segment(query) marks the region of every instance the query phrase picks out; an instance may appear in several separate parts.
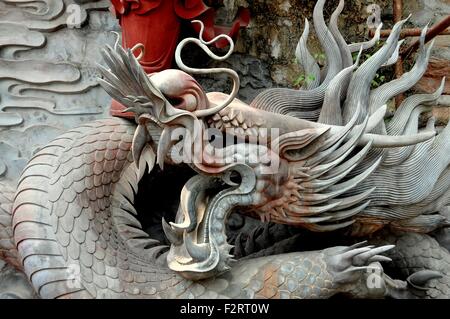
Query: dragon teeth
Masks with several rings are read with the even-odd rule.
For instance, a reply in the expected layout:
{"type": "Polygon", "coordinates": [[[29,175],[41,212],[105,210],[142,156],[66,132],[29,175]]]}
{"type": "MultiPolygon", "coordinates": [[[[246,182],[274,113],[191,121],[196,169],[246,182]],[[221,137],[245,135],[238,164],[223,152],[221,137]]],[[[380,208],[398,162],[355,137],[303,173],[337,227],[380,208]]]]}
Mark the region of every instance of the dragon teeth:
{"type": "Polygon", "coordinates": [[[215,128],[220,129],[218,130],[222,129],[223,125],[224,124],[220,121],[218,122],[217,122],[214,124],[215,128]]]}
{"type": "Polygon", "coordinates": [[[242,112],[239,112],[236,117],[236,119],[237,119],[239,123],[243,123],[244,122],[244,118],[242,112]]]}
{"type": "Polygon", "coordinates": [[[257,136],[258,134],[258,132],[256,128],[251,128],[247,129],[247,131],[248,135],[253,136],[257,136]]]}
{"type": "Polygon", "coordinates": [[[238,115],[235,109],[231,108],[229,112],[228,113],[228,117],[233,120],[236,116],[237,115],[238,115]]]}
{"type": "Polygon", "coordinates": [[[259,136],[263,138],[267,137],[267,129],[265,128],[260,128],[258,129],[259,135],[259,136]]]}
{"type": "Polygon", "coordinates": [[[238,126],[235,130],[235,132],[239,135],[245,135],[245,132],[243,128],[239,127],[238,126]]]}
{"type": "Polygon", "coordinates": [[[256,126],[260,126],[264,124],[264,120],[260,117],[257,117],[255,120],[255,124],[256,126]]]}

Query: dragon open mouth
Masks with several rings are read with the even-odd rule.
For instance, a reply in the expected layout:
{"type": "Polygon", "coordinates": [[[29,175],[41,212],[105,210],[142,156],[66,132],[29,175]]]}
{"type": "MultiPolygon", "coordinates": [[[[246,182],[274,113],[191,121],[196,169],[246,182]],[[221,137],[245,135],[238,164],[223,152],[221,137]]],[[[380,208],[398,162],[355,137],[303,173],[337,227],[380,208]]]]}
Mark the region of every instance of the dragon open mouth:
{"type": "Polygon", "coordinates": [[[138,189],[135,199],[134,205],[137,212],[137,218],[140,222],[144,231],[152,238],[157,239],[163,244],[170,245],[170,242],[165,235],[163,231],[161,222],[162,218],[168,221],[175,221],[175,218],[180,200],[179,195],[183,186],[195,173],[189,168],[185,166],[181,166],[173,167],[169,166],[163,170],[156,167],[149,174],[145,174],[139,182],[138,189]]]}
{"type": "MultiPolygon", "coordinates": [[[[189,223],[189,219],[185,220],[182,212],[183,208],[196,211],[201,220],[192,220],[192,226],[184,228],[189,233],[195,233],[194,246],[208,245],[210,241],[208,227],[210,220],[208,213],[202,214],[199,210],[206,212],[214,210],[207,208],[218,195],[229,190],[229,186],[217,178],[208,178],[208,180],[197,181],[199,187],[195,188],[195,183],[199,178],[192,169],[186,166],[167,166],[163,171],[155,166],[150,173],[141,175],[132,163],[122,176],[114,193],[114,206],[113,213],[121,236],[132,240],[133,246],[136,241],[140,242],[139,248],[137,253],[144,256],[150,253],[154,256],[155,248],[158,248],[157,258],[162,257],[167,250],[167,246],[161,246],[181,242],[180,230],[168,232],[163,226],[170,227],[167,223],[177,225],[189,223]],[[206,181],[209,187],[203,188],[206,181]],[[179,194],[183,194],[180,201],[179,194]]],[[[224,234],[223,232],[224,244],[231,248],[226,241],[225,229],[231,228],[225,225],[227,219],[223,219],[224,234]]],[[[195,249],[190,252],[196,255],[195,249]]]]}
{"type": "MultiPolygon", "coordinates": [[[[209,277],[212,272],[226,271],[233,260],[255,254],[271,255],[281,252],[318,249],[325,247],[329,236],[325,234],[317,234],[292,226],[263,222],[244,213],[230,203],[229,194],[236,192],[242,177],[234,171],[229,175],[229,182],[236,185],[229,185],[219,178],[198,175],[188,166],[168,166],[163,171],[156,167],[149,173],[143,175],[139,181],[130,178],[133,174],[124,174],[119,184],[129,184],[131,189],[136,192],[132,199],[130,191],[125,191],[126,187],[117,187],[116,196],[126,197],[133,208],[122,205],[122,212],[139,222],[134,224],[136,239],[147,244],[141,244],[138,253],[143,256],[153,254],[157,250],[156,258],[165,263],[187,278],[198,279],[209,277]],[[160,245],[172,245],[169,253],[167,246],[160,245]]],[[[128,167],[135,171],[134,177],[140,175],[133,164],[128,167]]],[[[128,223],[127,232],[132,223],[128,223]]]]}
{"type": "MultiPolygon", "coordinates": [[[[260,95],[250,105],[234,100],[240,84],[236,72],[226,68],[198,69],[186,66],[181,59],[181,51],[186,44],[195,43],[214,60],[223,61],[233,50],[232,40],[228,54],[219,57],[207,48],[210,43],[203,40],[201,30],[199,39],[187,38],[180,42],[174,57],[181,70],[168,70],[149,76],[143,72],[132,53],[119,47],[106,49],[104,55],[110,69],[101,69],[104,79],[98,80],[110,95],[128,107],[127,111],[134,113],[137,126],[133,137],[129,161],[115,190],[122,224],[117,225],[119,232],[137,248],[151,249],[150,253],[164,257],[164,265],[189,280],[205,279],[219,275],[233,267],[232,243],[227,232],[230,214],[237,208],[260,215],[263,221],[276,221],[318,232],[352,231],[351,236],[367,236],[386,226],[396,229],[435,229],[444,219],[439,216],[420,216],[430,213],[430,209],[417,206],[417,199],[436,198],[444,194],[439,190],[433,195],[433,188],[449,163],[443,159],[448,145],[431,126],[419,132],[413,110],[417,105],[401,108],[390,126],[384,122],[389,94],[371,93],[368,84],[377,70],[388,62],[398,48],[398,38],[405,19],[396,24],[382,49],[359,67],[360,50],[356,61],[347,61],[331,58],[327,77],[310,97],[305,91],[269,91],[260,95]],[[143,202],[137,213],[133,200],[148,164],[151,172],[156,163],[162,170],[165,164],[186,163],[195,173],[173,179],[165,177],[169,192],[159,182],[151,181],[158,189],[148,191],[141,187],[143,202]],[[205,93],[201,87],[189,74],[227,73],[233,81],[232,94],[219,96],[205,93]],[[424,165],[431,164],[440,167],[425,179],[427,186],[414,188],[407,172],[415,166],[422,175],[424,165]],[[232,145],[223,146],[204,138],[213,127],[219,137],[228,136],[233,138],[232,145]],[[250,137],[266,137],[265,128],[276,129],[279,133],[266,144],[253,141],[250,137]],[[146,207],[147,193],[153,193],[161,207],[146,207]],[[170,245],[169,251],[156,244],[148,235],[170,245]],[[165,193],[172,193],[176,187],[181,198],[166,198],[165,193]],[[403,169],[392,169],[393,163],[404,163],[403,169]],[[124,211],[142,215],[136,219],[126,215],[124,211]],[[396,147],[405,147],[405,153],[397,153],[396,147]],[[256,156],[262,154],[267,155],[268,161],[256,156]],[[347,97],[342,106],[344,90],[347,97]],[[390,196],[399,190],[395,199],[390,196]]],[[[381,257],[370,260],[372,254],[393,248],[388,245],[346,264],[356,267],[351,271],[366,269],[366,262],[387,261],[381,257]]],[[[315,6],[315,18],[323,24],[322,33],[331,36],[323,20],[323,1],[315,6]]],[[[430,48],[424,48],[426,29],[421,36],[420,62],[429,59],[430,48]]],[[[423,68],[416,68],[400,81],[409,80],[403,85],[410,87],[423,68]]],[[[343,269],[341,263],[330,259],[339,274],[343,269]]],[[[332,255],[339,254],[342,248],[329,251],[332,255]]],[[[440,93],[426,99],[435,100],[440,93]]],[[[348,249],[358,251],[358,245],[348,249]]]]}
{"type": "MultiPolygon", "coordinates": [[[[293,250],[299,242],[298,238],[299,229],[281,224],[263,223],[258,219],[239,212],[239,208],[233,208],[227,195],[236,191],[242,177],[234,171],[229,177],[229,183],[235,183],[234,186],[227,184],[221,178],[198,175],[188,166],[167,166],[162,170],[155,166],[151,172],[143,174],[139,180],[139,172],[134,165],[130,164],[120,181],[113,196],[121,202],[113,212],[116,221],[125,220],[126,227],[117,227],[123,236],[130,237],[130,232],[134,233],[133,242],[140,241],[137,253],[144,257],[150,254],[165,263],[167,256],[170,268],[182,267],[178,271],[188,277],[194,279],[210,276],[210,271],[227,270],[227,266],[232,260],[247,256],[269,247],[283,244],[286,251],[293,250]],[[172,258],[167,246],[171,244],[171,250],[176,252],[177,259],[172,258]],[[191,219],[194,212],[195,220],[191,219]]],[[[271,253],[268,250],[267,255],[278,252],[279,247],[271,253]]]]}

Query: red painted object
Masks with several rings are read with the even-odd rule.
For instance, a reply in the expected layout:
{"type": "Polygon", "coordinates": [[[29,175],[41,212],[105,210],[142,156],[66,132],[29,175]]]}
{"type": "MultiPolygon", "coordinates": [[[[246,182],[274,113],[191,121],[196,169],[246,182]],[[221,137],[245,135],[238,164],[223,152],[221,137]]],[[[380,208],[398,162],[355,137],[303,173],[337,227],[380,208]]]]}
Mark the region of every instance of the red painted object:
{"type": "MultiPolygon", "coordinates": [[[[122,47],[131,48],[140,43],[144,44],[145,52],[139,62],[147,73],[157,72],[171,67],[180,32],[181,20],[187,20],[198,19],[203,21],[205,25],[204,39],[208,41],[219,34],[224,33],[234,38],[237,36],[240,27],[248,26],[250,16],[248,9],[241,9],[238,17],[230,28],[218,27],[214,25],[215,10],[205,5],[202,0],[111,0],[113,12],[119,20],[122,30],[122,47]]],[[[111,107],[111,115],[120,117],[133,118],[133,114],[121,112],[125,108],[114,100],[111,107]]],[[[226,41],[217,41],[216,46],[220,48],[227,45],[226,41]]],[[[136,49],[135,56],[139,55],[140,51],[136,49]]]]}

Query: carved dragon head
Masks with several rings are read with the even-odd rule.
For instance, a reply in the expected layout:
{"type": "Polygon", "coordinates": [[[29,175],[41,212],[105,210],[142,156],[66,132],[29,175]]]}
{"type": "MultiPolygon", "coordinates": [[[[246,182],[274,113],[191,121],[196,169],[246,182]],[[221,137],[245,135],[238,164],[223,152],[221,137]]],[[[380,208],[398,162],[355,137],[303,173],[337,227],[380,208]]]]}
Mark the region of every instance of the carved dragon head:
{"type": "MultiPolygon", "coordinates": [[[[379,181],[385,179],[392,180],[397,172],[390,163],[412,167],[434,159],[426,155],[431,149],[448,147],[431,126],[419,133],[417,127],[417,114],[412,113],[418,103],[410,100],[400,107],[391,123],[385,126],[386,100],[412,86],[425,71],[431,48],[424,45],[426,27],[422,33],[420,54],[413,69],[401,78],[371,91],[370,83],[378,68],[395,63],[399,45],[398,37],[405,20],[398,22],[383,47],[359,67],[359,56],[355,63],[348,58],[351,46],[340,46],[342,37],[335,27],[337,16],[342,8],[338,7],[330,22],[330,31],[323,20],[323,1],[319,1],[314,12],[316,28],[329,58],[328,75],[311,90],[272,89],[262,92],[250,106],[236,99],[240,80],[235,71],[225,68],[197,69],[186,66],[181,59],[181,51],[187,43],[195,43],[212,58],[221,62],[233,52],[233,41],[224,34],[207,43],[202,39],[186,38],[176,49],[176,61],[181,70],[167,70],[147,76],[132,53],[118,46],[114,49],[107,47],[103,55],[110,70],[100,66],[104,78],[99,81],[109,94],[135,114],[137,126],[133,142],[133,156],[139,170],[146,162],[151,170],[155,161],[162,167],[164,162],[189,164],[198,174],[186,183],[181,193],[181,201],[176,220],[169,224],[163,221],[163,227],[172,245],[168,258],[169,267],[190,278],[204,278],[227,270],[231,261],[225,230],[225,219],[238,206],[241,212],[267,220],[303,227],[313,231],[331,231],[352,225],[353,235],[367,234],[387,224],[397,227],[428,227],[443,219],[420,219],[421,210],[414,206],[413,194],[425,197],[440,195],[439,190],[433,191],[434,184],[445,169],[445,165],[434,171],[427,189],[404,190],[406,199],[403,220],[387,209],[376,214],[381,201],[392,207],[400,203],[389,201],[388,193],[396,187],[379,181]],[[228,95],[216,92],[206,94],[199,84],[188,74],[213,74],[221,72],[228,74],[233,79],[233,91],[228,95]],[[220,38],[228,39],[230,46],[227,54],[219,58],[206,47],[220,38]],[[414,154],[417,161],[404,164],[409,155],[414,154]],[[230,136],[233,143],[224,143],[230,136]],[[312,115],[317,121],[308,120],[312,115]]],[[[308,23],[297,48],[299,59],[306,67],[311,62],[305,39],[308,35],[308,23]]],[[[442,84],[435,94],[424,97],[423,101],[433,101],[442,93],[442,84]]],[[[402,174],[397,182],[400,190],[409,180],[402,174]]],[[[371,44],[357,45],[360,53],[371,44]]]]}

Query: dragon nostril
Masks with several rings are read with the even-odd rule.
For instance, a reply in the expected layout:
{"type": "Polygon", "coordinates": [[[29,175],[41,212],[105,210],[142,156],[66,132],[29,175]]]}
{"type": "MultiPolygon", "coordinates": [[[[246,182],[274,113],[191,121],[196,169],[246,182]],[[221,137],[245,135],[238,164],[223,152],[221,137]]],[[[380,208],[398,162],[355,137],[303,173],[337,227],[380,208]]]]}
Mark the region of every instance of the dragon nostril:
{"type": "Polygon", "coordinates": [[[240,174],[238,172],[234,171],[230,174],[230,179],[233,183],[240,184],[242,182],[242,178],[240,174]]]}
{"type": "Polygon", "coordinates": [[[183,109],[185,109],[185,102],[182,98],[178,97],[167,97],[167,99],[170,103],[170,104],[176,108],[183,109]]]}

